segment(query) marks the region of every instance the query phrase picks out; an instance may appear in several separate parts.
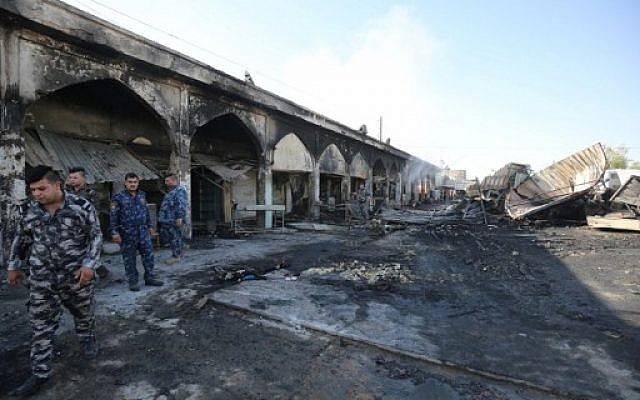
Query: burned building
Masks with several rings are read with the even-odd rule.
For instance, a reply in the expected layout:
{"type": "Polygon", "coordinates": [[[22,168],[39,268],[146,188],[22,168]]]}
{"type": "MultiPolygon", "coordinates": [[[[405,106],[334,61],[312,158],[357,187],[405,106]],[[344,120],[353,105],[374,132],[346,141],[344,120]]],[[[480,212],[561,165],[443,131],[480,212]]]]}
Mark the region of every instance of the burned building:
{"type": "Polygon", "coordinates": [[[272,204],[286,205],[286,212],[306,217],[318,216],[321,204],[346,202],[362,183],[382,202],[401,201],[403,181],[406,189],[424,176],[403,177],[410,155],[243,80],[237,79],[211,67],[61,2],[52,0],[23,0],[0,2],[0,155],[0,218],[5,241],[11,224],[12,207],[25,196],[25,169],[38,164],[48,164],[64,172],[76,165],[85,166],[91,182],[96,184],[104,201],[120,186],[124,172],[138,172],[151,203],[158,203],[163,193],[161,178],[169,171],[176,173],[189,192],[191,212],[190,224],[195,229],[211,229],[220,224],[229,224],[234,218],[247,219],[267,228],[272,226],[272,204]]]}

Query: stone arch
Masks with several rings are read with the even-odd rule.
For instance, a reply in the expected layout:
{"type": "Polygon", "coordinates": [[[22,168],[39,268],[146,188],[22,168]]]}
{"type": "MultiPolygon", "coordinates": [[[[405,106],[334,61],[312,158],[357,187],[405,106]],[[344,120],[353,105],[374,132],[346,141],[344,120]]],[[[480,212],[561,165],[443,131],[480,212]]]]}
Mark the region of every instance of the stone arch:
{"type": "Polygon", "coordinates": [[[34,49],[25,51],[32,53],[21,66],[23,79],[28,80],[28,84],[21,84],[21,94],[26,105],[50,94],[70,86],[99,81],[111,80],[119,82],[133,92],[158,114],[162,116],[170,127],[170,132],[177,131],[179,127],[180,88],[175,86],[149,79],[143,76],[126,71],[88,57],[81,57],[70,53],[52,49],[56,58],[55,68],[51,68],[49,60],[42,59],[43,55],[34,49]]]}
{"type": "Polygon", "coordinates": [[[108,78],[82,81],[65,86],[50,92],[29,103],[25,111],[23,129],[27,167],[42,164],[48,164],[66,173],[71,167],[80,166],[86,169],[88,183],[93,184],[98,194],[96,204],[104,229],[108,226],[107,214],[109,197],[115,192],[121,190],[124,174],[134,171],[141,179],[140,188],[146,192],[148,204],[159,204],[162,199],[161,183],[157,178],[169,170],[176,145],[168,123],[152,106],[121,80],[108,78]]]}
{"type": "Polygon", "coordinates": [[[348,170],[347,168],[347,164],[344,157],[341,152],[335,144],[331,144],[326,147],[320,156],[318,160],[320,173],[339,175],[346,175],[348,170]]]}
{"type": "Polygon", "coordinates": [[[231,121],[241,128],[241,132],[245,133],[255,147],[257,155],[262,158],[264,154],[264,148],[262,139],[252,122],[242,114],[232,111],[224,111],[213,116],[205,123],[191,128],[190,136],[192,141],[193,141],[197,134],[202,132],[204,128],[219,121],[227,119],[227,120],[231,121]]]}
{"type": "Polygon", "coordinates": [[[349,168],[350,176],[362,179],[369,179],[370,169],[369,165],[365,159],[359,151],[353,158],[349,168]]]}
{"type": "Polygon", "coordinates": [[[313,159],[310,153],[304,144],[295,133],[289,133],[280,139],[274,147],[272,170],[275,171],[286,171],[309,172],[313,171],[313,159]]]}
{"type": "MultiPolygon", "coordinates": [[[[39,150],[39,145],[45,139],[50,139],[48,145],[52,144],[51,139],[63,143],[56,137],[61,136],[85,142],[121,145],[136,156],[144,165],[157,173],[163,173],[170,169],[170,160],[176,147],[168,122],[144,99],[139,96],[137,92],[120,80],[108,78],[104,79],[87,80],[62,87],[43,96],[29,104],[26,109],[23,124],[27,146],[27,155],[39,150]]],[[[67,144],[66,161],[81,163],[91,161],[70,156],[74,150],[67,144]]],[[[151,187],[145,187],[146,190],[159,192],[159,187],[155,184],[151,187]]],[[[117,173],[118,167],[127,168],[127,166],[114,165],[112,175],[117,173]]],[[[58,165],[62,170],[68,169],[69,165],[58,165]]],[[[57,152],[66,150],[58,147],[57,152]]],[[[91,176],[90,181],[97,177],[91,176]]],[[[100,179],[110,179],[104,176],[100,179]]]]}
{"type": "Polygon", "coordinates": [[[373,164],[373,175],[375,176],[386,177],[387,175],[387,168],[385,164],[382,159],[383,158],[377,158],[373,164]]]}
{"type": "MultiPolygon", "coordinates": [[[[218,224],[231,222],[234,206],[241,210],[247,206],[257,204],[259,174],[264,162],[264,158],[260,138],[250,125],[247,125],[242,117],[234,113],[227,112],[221,114],[195,129],[190,141],[192,198],[192,214],[195,228],[210,231],[218,224]]],[[[255,218],[255,212],[239,211],[236,215],[240,217],[255,218]]]]}
{"type": "MultiPolygon", "coordinates": [[[[170,139],[171,128],[167,120],[148,102],[134,89],[120,80],[111,78],[80,81],[51,91],[28,104],[25,114],[23,127],[39,129],[33,125],[34,111],[37,112],[37,108],[52,102],[69,99],[68,109],[59,109],[58,111],[74,115],[65,115],[77,120],[81,115],[83,105],[90,106],[100,106],[102,113],[114,112],[118,110],[108,109],[109,106],[115,106],[122,101],[126,101],[126,106],[130,107],[129,112],[133,114],[142,110],[152,116],[166,134],[166,138],[170,139]],[[117,97],[117,99],[110,99],[110,97],[117,97]]],[[[89,123],[79,122],[76,129],[85,131],[68,132],[79,134],[90,139],[100,139],[100,133],[105,133],[104,130],[91,130],[89,123]]],[[[124,141],[128,142],[139,136],[139,132],[132,130],[124,141]]],[[[60,115],[56,115],[57,122],[61,120],[60,115]]],[[[95,116],[91,122],[97,123],[95,116]]],[[[52,119],[52,125],[56,122],[52,119]]]]}
{"type": "Polygon", "coordinates": [[[253,141],[262,156],[265,156],[266,144],[265,146],[266,119],[264,115],[258,114],[235,107],[218,99],[211,98],[195,93],[188,93],[188,126],[189,137],[193,137],[200,128],[219,118],[227,116],[231,116],[244,126],[245,131],[250,133],[253,141]]]}
{"type": "Polygon", "coordinates": [[[393,162],[390,167],[389,170],[389,175],[391,179],[397,179],[398,173],[399,173],[399,169],[396,162],[393,162]]]}

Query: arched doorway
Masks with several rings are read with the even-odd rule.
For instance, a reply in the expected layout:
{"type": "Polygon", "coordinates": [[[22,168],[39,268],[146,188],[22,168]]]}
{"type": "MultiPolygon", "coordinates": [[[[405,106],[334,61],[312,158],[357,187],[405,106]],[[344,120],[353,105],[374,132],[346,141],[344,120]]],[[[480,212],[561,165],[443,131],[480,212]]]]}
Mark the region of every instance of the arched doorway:
{"type": "Polygon", "coordinates": [[[304,144],[294,133],[289,133],[277,142],[274,148],[274,152],[272,168],[273,174],[273,200],[274,204],[284,204],[286,212],[302,216],[307,216],[310,209],[310,175],[313,170],[313,160],[311,155],[304,144]]]}
{"type": "Polygon", "coordinates": [[[369,179],[370,169],[369,165],[361,154],[362,153],[358,153],[353,159],[350,165],[349,171],[351,182],[351,192],[357,193],[361,185],[366,185],[366,180],[369,179]]]}
{"type": "Polygon", "coordinates": [[[394,202],[397,200],[398,196],[397,192],[402,189],[398,185],[399,170],[395,162],[390,166],[389,179],[389,199],[394,202]]]}
{"type": "Polygon", "coordinates": [[[258,192],[257,188],[260,154],[260,145],[254,133],[235,114],[226,114],[215,118],[197,129],[191,141],[191,191],[193,228],[197,232],[216,230],[220,224],[230,224],[235,217],[251,224],[256,224],[256,211],[244,211],[245,206],[257,204],[258,192]]]}
{"type": "Polygon", "coordinates": [[[155,211],[163,195],[160,177],[167,169],[172,147],[164,120],[128,86],[114,79],[89,81],[64,87],[41,98],[27,107],[23,126],[26,145],[26,169],[39,164],[49,165],[66,174],[71,167],[81,166],[86,169],[88,182],[94,186],[98,194],[97,208],[104,230],[108,227],[109,200],[112,194],[122,189],[123,176],[128,172],[134,172],[141,177],[141,189],[147,192],[147,200],[155,223],[155,211]]]}
{"type": "MultiPolygon", "coordinates": [[[[347,200],[348,191],[345,191],[343,183],[348,171],[346,162],[341,152],[335,144],[330,144],[323,152],[318,160],[320,176],[320,201],[325,204],[332,206],[342,203],[347,200]]],[[[348,179],[346,184],[349,184],[348,179]]]]}
{"type": "Polygon", "coordinates": [[[377,159],[374,165],[373,169],[372,192],[376,207],[381,203],[385,201],[386,197],[387,175],[387,171],[385,166],[381,159],[377,159]]]}

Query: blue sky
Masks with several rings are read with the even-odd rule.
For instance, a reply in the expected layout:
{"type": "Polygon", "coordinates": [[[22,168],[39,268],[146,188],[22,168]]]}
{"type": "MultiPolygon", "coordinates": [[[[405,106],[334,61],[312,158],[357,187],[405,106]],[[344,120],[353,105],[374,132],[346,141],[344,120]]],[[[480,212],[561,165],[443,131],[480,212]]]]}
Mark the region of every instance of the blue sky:
{"type": "Polygon", "coordinates": [[[481,177],[509,161],[526,162],[539,169],[597,141],[616,146],[623,144],[631,147],[631,157],[640,158],[640,1],[415,1],[411,2],[357,1],[233,1],[193,0],[181,3],[165,0],[70,0],[66,1],[241,78],[247,68],[257,84],[356,128],[366,122],[370,133],[378,135],[378,116],[383,115],[383,137],[390,137],[392,144],[430,161],[468,170],[470,175],[481,177]],[[107,8],[96,1],[198,45],[193,46],[107,8]]]}

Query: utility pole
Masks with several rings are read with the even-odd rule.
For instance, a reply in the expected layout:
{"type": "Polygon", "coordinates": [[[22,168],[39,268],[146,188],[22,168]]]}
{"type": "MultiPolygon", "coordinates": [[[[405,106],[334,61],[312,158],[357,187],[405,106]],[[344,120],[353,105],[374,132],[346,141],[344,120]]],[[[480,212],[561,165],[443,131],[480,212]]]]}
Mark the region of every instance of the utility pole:
{"type": "Polygon", "coordinates": [[[379,139],[381,143],[383,140],[383,120],[382,116],[380,116],[379,121],[379,139]]]}

